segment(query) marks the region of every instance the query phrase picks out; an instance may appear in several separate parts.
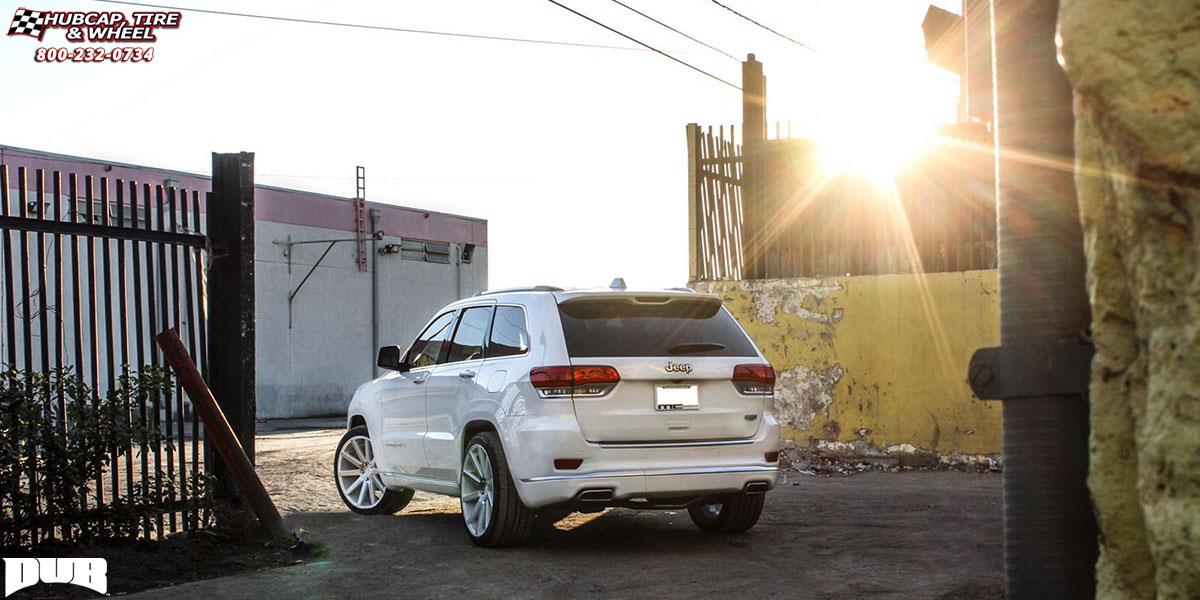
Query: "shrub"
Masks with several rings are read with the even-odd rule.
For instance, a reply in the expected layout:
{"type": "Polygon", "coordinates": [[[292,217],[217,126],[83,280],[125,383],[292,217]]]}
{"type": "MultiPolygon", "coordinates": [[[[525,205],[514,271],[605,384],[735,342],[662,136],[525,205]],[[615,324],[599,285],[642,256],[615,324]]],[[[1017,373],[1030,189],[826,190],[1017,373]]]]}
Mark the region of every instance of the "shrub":
{"type": "Polygon", "coordinates": [[[77,542],[151,534],[154,517],[182,507],[169,505],[156,491],[162,488],[165,497],[207,498],[208,477],[199,478],[198,484],[187,477],[171,480],[152,466],[133,487],[134,493],[98,501],[91,485],[111,469],[120,469],[114,461],[137,449],[159,452],[163,439],[161,427],[169,427],[171,423],[159,423],[154,410],[140,408],[155,406],[154,397],[169,403],[173,386],[169,371],[148,365],[135,373],[125,372],[105,395],[97,394],[77,375],[68,370],[45,373],[27,373],[12,369],[0,373],[0,547],[35,546],[51,536],[77,542]]]}

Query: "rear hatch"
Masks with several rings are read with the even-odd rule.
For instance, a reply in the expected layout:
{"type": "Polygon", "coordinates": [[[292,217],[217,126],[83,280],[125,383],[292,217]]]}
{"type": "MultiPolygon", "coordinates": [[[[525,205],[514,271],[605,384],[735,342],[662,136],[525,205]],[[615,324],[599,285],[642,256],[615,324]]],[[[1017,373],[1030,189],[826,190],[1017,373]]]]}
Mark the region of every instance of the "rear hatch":
{"type": "Polygon", "coordinates": [[[560,300],[559,311],[572,368],[595,366],[615,368],[620,377],[614,388],[590,390],[577,386],[572,396],[575,412],[584,437],[589,441],[615,443],[730,440],[752,437],[759,428],[765,403],[770,402],[774,376],[771,371],[769,385],[754,385],[747,380],[761,379],[769,369],[750,340],[716,296],[672,293],[604,293],[576,295],[560,300]],[[744,381],[733,381],[737,370],[744,381]]]}

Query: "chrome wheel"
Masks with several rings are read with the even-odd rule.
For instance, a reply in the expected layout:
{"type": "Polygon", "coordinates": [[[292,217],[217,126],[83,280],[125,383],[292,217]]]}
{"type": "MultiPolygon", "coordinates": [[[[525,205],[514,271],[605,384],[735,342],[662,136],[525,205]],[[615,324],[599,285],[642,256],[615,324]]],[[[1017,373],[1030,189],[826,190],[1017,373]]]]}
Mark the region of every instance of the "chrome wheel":
{"type": "Polygon", "coordinates": [[[381,502],[387,490],[379,474],[370,441],[366,436],[355,436],[348,439],[342,446],[337,459],[337,480],[344,499],[355,508],[365,510],[374,508],[381,502]]]}
{"type": "Polygon", "coordinates": [[[703,506],[703,510],[705,514],[713,520],[716,520],[720,515],[722,508],[722,503],[710,503],[703,506]]]}
{"type": "Polygon", "coordinates": [[[463,517],[467,528],[472,536],[483,537],[491,523],[495,496],[492,465],[486,449],[474,443],[468,450],[464,459],[460,488],[460,497],[463,517]]]}

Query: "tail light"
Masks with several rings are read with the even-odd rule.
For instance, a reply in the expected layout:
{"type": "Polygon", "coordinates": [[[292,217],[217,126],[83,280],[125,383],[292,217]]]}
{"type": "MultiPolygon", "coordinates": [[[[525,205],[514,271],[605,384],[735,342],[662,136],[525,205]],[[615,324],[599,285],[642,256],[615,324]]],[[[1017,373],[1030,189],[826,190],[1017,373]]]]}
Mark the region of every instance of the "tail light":
{"type": "Polygon", "coordinates": [[[606,395],[621,379],[616,369],[610,366],[589,366],[557,366],[533,368],[530,372],[530,382],[542,398],[557,398],[577,396],[582,397],[593,397],[606,395]]]}
{"type": "Polygon", "coordinates": [[[746,364],[738,365],[734,368],[732,380],[739,392],[745,395],[772,395],[775,382],[775,372],[770,364],[746,364]]]}

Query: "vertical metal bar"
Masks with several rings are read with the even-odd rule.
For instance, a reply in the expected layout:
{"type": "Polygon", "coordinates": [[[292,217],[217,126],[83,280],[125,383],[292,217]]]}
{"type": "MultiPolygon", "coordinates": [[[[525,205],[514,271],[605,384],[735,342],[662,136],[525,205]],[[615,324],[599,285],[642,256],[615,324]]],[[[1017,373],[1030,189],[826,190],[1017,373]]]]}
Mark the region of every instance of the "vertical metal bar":
{"type": "MultiPolygon", "coordinates": [[[[29,245],[26,231],[22,228],[19,232],[20,254],[21,284],[22,299],[18,305],[14,305],[13,309],[20,305],[22,312],[22,328],[24,368],[27,380],[33,373],[32,325],[29,304],[31,298],[29,266],[29,245]]],[[[18,195],[20,216],[29,218],[27,196],[27,173],[25,167],[18,167],[18,195]]],[[[35,498],[35,505],[40,506],[40,502],[36,500],[38,493],[36,462],[36,447],[29,445],[31,470],[28,474],[31,492],[35,498]]],[[[30,536],[35,543],[40,539],[38,528],[30,527],[30,536]]]]}
{"type": "MultiPolygon", "coordinates": [[[[58,377],[64,377],[65,332],[63,315],[62,246],[63,236],[55,232],[53,239],[55,257],[54,262],[54,276],[55,336],[56,340],[55,353],[55,366],[58,377]]],[[[53,218],[55,222],[62,222],[62,186],[61,175],[60,171],[54,171],[52,191],[54,200],[53,218]]],[[[66,433],[66,401],[64,391],[64,386],[59,385],[57,396],[57,425],[62,433],[66,433]]]]}
{"type": "MultiPolygon", "coordinates": [[[[171,423],[176,429],[178,468],[179,498],[183,506],[187,506],[186,471],[186,449],[184,423],[185,418],[184,407],[184,395],[180,382],[176,381],[175,396],[175,418],[171,423]]],[[[180,245],[170,244],[170,277],[172,289],[172,317],[171,326],[179,331],[182,320],[180,313],[181,307],[179,275],[180,271],[179,260],[180,245]]],[[[177,196],[181,192],[173,187],[169,191],[169,227],[171,231],[178,231],[177,211],[178,207],[177,196]]],[[[187,508],[181,516],[181,525],[186,530],[187,508]]],[[[182,193],[186,202],[186,191],[182,193]]]]}
{"type": "MultiPolygon", "coordinates": [[[[16,326],[14,313],[16,305],[13,281],[12,248],[9,228],[0,229],[0,241],[3,245],[4,263],[5,324],[6,368],[16,368],[17,364],[16,345],[16,326]]],[[[0,165],[0,216],[10,216],[9,180],[7,165],[0,165]]]]}
{"type": "MultiPolygon", "coordinates": [[[[24,361],[23,366],[27,374],[32,374],[33,368],[32,331],[32,317],[28,305],[31,296],[29,266],[29,254],[27,233],[23,230],[19,230],[21,282],[22,297],[19,305],[23,314],[22,318],[24,346],[24,361]]],[[[27,196],[27,175],[25,167],[18,167],[18,195],[20,215],[25,218],[29,218],[27,196]]]]}
{"type": "MultiPolygon", "coordinates": [[[[199,361],[199,365],[202,377],[207,381],[208,373],[207,337],[208,333],[206,319],[207,305],[205,288],[206,282],[204,260],[204,248],[195,248],[194,253],[196,268],[195,280],[196,290],[196,342],[198,354],[194,355],[199,361]]],[[[193,465],[194,481],[199,482],[199,442],[201,434],[200,417],[195,409],[192,416],[193,432],[193,465]]],[[[204,228],[200,216],[200,205],[198,193],[193,191],[193,219],[195,229],[198,233],[204,228]]],[[[193,409],[197,405],[193,399],[193,409]]]]}
{"type": "MultiPolygon", "coordinates": [[[[127,378],[131,375],[129,367],[129,350],[126,260],[126,240],[119,236],[116,240],[117,259],[118,319],[120,335],[120,367],[123,377],[127,378]]],[[[134,494],[133,437],[126,437],[124,454],[126,479],[125,491],[127,499],[132,499],[134,494]]],[[[126,227],[124,206],[125,202],[124,194],[125,182],[119,178],[116,182],[116,226],[122,228],[126,227]]],[[[128,406],[129,399],[127,394],[122,401],[128,406]]]]}
{"type": "MultiPolygon", "coordinates": [[[[160,504],[163,500],[162,487],[162,459],[161,390],[153,390],[151,394],[151,408],[150,421],[154,435],[154,485],[156,502],[160,504]]],[[[157,310],[159,305],[154,273],[154,243],[147,241],[145,245],[146,277],[148,335],[152,338],[158,330],[157,310]]],[[[153,229],[153,213],[151,188],[150,184],[144,184],[143,190],[145,230],[153,229]]],[[[150,364],[155,367],[159,367],[158,352],[151,343],[148,349],[150,364]]],[[[156,531],[160,540],[164,534],[162,514],[158,514],[155,519],[156,531]]]]}
{"type": "MultiPolygon", "coordinates": [[[[101,238],[101,252],[104,308],[104,359],[107,377],[107,394],[111,395],[116,388],[116,367],[114,363],[113,313],[112,306],[111,239],[101,238]]],[[[114,449],[110,458],[110,499],[114,505],[118,502],[120,486],[118,452],[114,449]]],[[[109,181],[107,177],[101,177],[99,195],[102,210],[101,219],[102,225],[111,225],[109,205],[109,181]]]]}
{"type": "MultiPolygon", "coordinates": [[[[185,313],[178,320],[181,332],[186,333],[186,341],[189,353],[193,361],[197,363],[195,331],[195,304],[193,296],[192,267],[192,255],[189,248],[179,248],[183,256],[183,273],[185,313]]],[[[180,404],[179,413],[181,450],[181,480],[189,481],[195,492],[197,480],[197,439],[195,407],[192,402],[192,424],[191,473],[185,476],[182,474],[187,472],[183,453],[185,412],[183,403],[184,393],[179,393],[180,404]]],[[[184,231],[189,230],[189,213],[187,191],[183,190],[180,197],[180,223],[184,231]]],[[[185,529],[194,530],[198,527],[198,510],[194,505],[186,512],[187,522],[185,529]]],[[[197,197],[194,190],[193,198],[197,197]]]]}
{"type": "MultiPolygon", "coordinates": [[[[93,406],[99,407],[99,351],[96,294],[97,282],[95,264],[95,240],[93,236],[86,236],[87,264],[87,284],[89,348],[90,363],[89,368],[89,382],[91,386],[93,406]]],[[[95,224],[95,199],[93,195],[94,179],[91,175],[85,177],[85,188],[84,193],[87,204],[86,215],[88,224],[95,224]]],[[[96,477],[95,496],[98,508],[104,504],[104,483],[102,475],[98,470],[96,477]]]]}
{"type": "MultiPolygon", "coordinates": [[[[47,403],[43,408],[43,427],[52,427],[53,410],[49,403],[51,395],[50,369],[49,324],[47,305],[47,257],[44,232],[35,233],[38,263],[37,273],[38,281],[36,293],[38,300],[38,314],[40,342],[40,364],[37,370],[48,378],[44,380],[42,388],[43,398],[47,403]]],[[[45,219],[45,186],[43,169],[35,169],[35,200],[38,206],[33,216],[38,219],[45,219]]],[[[50,526],[42,529],[42,535],[50,539],[55,538],[54,527],[50,526]]],[[[36,482],[31,481],[31,486],[36,482]]]]}
{"type": "MultiPolygon", "coordinates": [[[[35,233],[38,262],[37,274],[38,278],[38,283],[36,292],[39,306],[38,312],[40,343],[40,360],[39,371],[48,372],[50,368],[49,327],[47,312],[46,274],[47,266],[47,260],[45,240],[45,232],[35,233]]],[[[37,205],[37,209],[33,217],[39,219],[45,219],[45,194],[44,169],[36,169],[35,174],[35,193],[37,205]]],[[[50,390],[48,380],[43,390],[48,394],[50,390]]]]}
{"type": "MultiPolygon", "coordinates": [[[[72,292],[72,317],[74,336],[74,350],[73,363],[76,368],[73,376],[83,380],[83,318],[80,263],[80,237],[72,234],[71,238],[72,292]]],[[[69,200],[70,207],[68,216],[73,221],[78,221],[80,217],[78,207],[78,176],[74,173],[70,173],[68,178],[69,200]]],[[[86,489],[82,487],[79,491],[81,509],[86,510],[88,505],[86,489]]],[[[85,399],[77,398],[76,402],[85,402],[85,399]]]]}
{"type": "MultiPolygon", "coordinates": [[[[15,306],[16,307],[13,279],[12,248],[10,233],[10,229],[4,228],[0,230],[0,241],[2,241],[4,259],[3,266],[5,303],[5,328],[6,360],[5,369],[17,369],[15,306]]],[[[0,164],[0,215],[10,216],[9,180],[7,165],[0,164]]],[[[19,492],[19,482],[17,488],[14,492],[19,492]]],[[[18,537],[23,537],[19,530],[18,537]]]]}
{"type": "MultiPolygon", "coordinates": [[[[143,310],[141,250],[141,242],[131,239],[132,275],[134,318],[137,370],[142,372],[146,365],[146,346],[143,316],[143,310]]],[[[149,498],[149,440],[146,435],[146,428],[149,422],[146,395],[139,395],[138,417],[140,422],[141,437],[139,441],[140,449],[140,491],[143,498],[149,498]]],[[[137,184],[131,181],[129,185],[130,199],[131,228],[136,229],[139,209],[137,184]]],[[[143,520],[144,535],[149,537],[151,530],[151,520],[146,516],[143,520]]]]}
{"type": "MultiPolygon", "coordinates": [[[[161,316],[160,329],[166,329],[172,327],[172,300],[168,283],[168,273],[165,241],[155,243],[157,251],[158,280],[161,316]]],[[[174,439],[172,389],[167,385],[163,390],[162,412],[163,422],[162,432],[164,436],[166,460],[166,473],[169,481],[174,481],[175,476],[174,447],[176,443],[174,439]]],[[[157,230],[166,231],[164,188],[159,184],[156,188],[156,208],[157,230]]],[[[176,514],[172,511],[167,513],[167,525],[170,532],[177,531],[176,514]]],[[[173,503],[175,499],[174,486],[168,486],[166,502],[173,503]]],[[[157,330],[152,330],[153,334],[157,335],[157,330]]]]}

